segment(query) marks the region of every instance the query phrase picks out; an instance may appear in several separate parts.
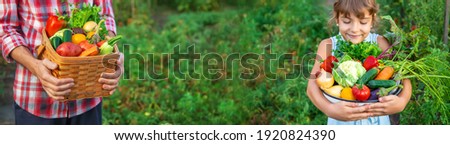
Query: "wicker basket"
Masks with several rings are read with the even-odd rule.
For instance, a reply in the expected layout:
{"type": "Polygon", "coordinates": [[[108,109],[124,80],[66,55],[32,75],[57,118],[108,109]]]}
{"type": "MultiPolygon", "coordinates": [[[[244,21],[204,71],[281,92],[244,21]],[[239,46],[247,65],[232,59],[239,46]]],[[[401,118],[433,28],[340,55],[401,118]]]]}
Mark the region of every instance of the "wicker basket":
{"type": "Polygon", "coordinates": [[[102,84],[98,82],[98,80],[103,72],[111,73],[115,71],[116,64],[119,57],[118,49],[115,47],[114,53],[106,55],[98,56],[76,57],[64,57],[57,54],[55,50],[52,46],[46,34],[45,30],[43,30],[42,35],[42,44],[37,49],[38,59],[42,59],[46,58],[51,61],[57,64],[58,68],[52,71],[53,76],[57,78],[73,78],[75,84],[68,96],[64,96],[66,100],[74,100],[86,98],[102,97],[109,96],[109,91],[103,90],[102,88],[102,84]]]}

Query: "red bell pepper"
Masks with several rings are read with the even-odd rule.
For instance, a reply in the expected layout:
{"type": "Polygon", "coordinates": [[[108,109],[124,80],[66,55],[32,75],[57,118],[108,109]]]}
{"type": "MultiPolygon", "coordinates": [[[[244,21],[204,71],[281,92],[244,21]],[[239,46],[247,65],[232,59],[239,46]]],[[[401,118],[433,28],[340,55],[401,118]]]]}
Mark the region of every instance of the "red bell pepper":
{"type": "Polygon", "coordinates": [[[333,56],[328,56],[321,65],[322,66],[319,66],[327,72],[332,73],[332,69],[334,66],[333,62],[338,62],[337,58],[333,56]]]}
{"type": "Polygon", "coordinates": [[[45,29],[48,37],[49,37],[53,36],[56,32],[60,30],[66,26],[66,21],[65,21],[63,16],[57,17],[59,16],[50,16],[47,20],[46,26],[45,29]]]}
{"type": "Polygon", "coordinates": [[[364,101],[368,100],[369,96],[370,98],[371,93],[369,88],[365,85],[362,85],[358,84],[352,87],[352,93],[356,100],[360,101],[364,101]]]}
{"type": "Polygon", "coordinates": [[[367,71],[375,67],[378,67],[379,66],[378,59],[373,56],[368,56],[365,60],[363,64],[363,66],[367,71]]]}
{"type": "Polygon", "coordinates": [[[100,47],[103,45],[104,42],[105,44],[106,40],[102,40],[102,41],[96,43],[97,46],[100,47]]]}

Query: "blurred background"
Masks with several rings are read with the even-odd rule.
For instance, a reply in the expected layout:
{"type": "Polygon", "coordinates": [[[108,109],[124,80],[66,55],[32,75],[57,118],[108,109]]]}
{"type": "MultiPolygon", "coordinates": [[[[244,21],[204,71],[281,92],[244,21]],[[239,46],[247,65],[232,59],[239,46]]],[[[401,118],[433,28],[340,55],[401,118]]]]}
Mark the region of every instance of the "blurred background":
{"type": "MultiPolygon", "coordinates": [[[[233,80],[219,79],[215,80],[175,79],[172,73],[167,74],[170,79],[152,80],[144,72],[152,66],[161,72],[171,69],[158,62],[169,59],[161,53],[172,53],[175,46],[180,45],[181,52],[186,52],[187,47],[195,44],[196,53],[217,53],[223,56],[233,53],[262,53],[266,45],[271,44],[272,52],[279,54],[290,53],[295,60],[283,63],[287,68],[297,64],[301,66],[303,73],[308,74],[312,66],[301,60],[306,54],[314,54],[320,41],[338,33],[335,27],[328,25],[332,8],[333,0],[230,0],[225,1],[215,0],[113,0],[118,33],[126,38],[118,45],[128,44],[130,53],[140,54],[155,53],[156,65],[148,58],[141,61],[136,59],[126,62],[125,76],[130,79],[121,80],[119,90],[110,97],[104,98],[103,109],[103,124],[326,124],[327,117],[312,104],[306,95],[307,78],[302,77],[292,80],[281,78],[272,81],[261,76],[253,80],[238,79],[240,73],[245,71],[237,65],[231,66],[221,73],[234,76],[233,80]],[[143,80],[138,76],[145,76],[143,80]]],[[[379,16],[391,15],[402,29],[407,32],[420,27],[427,27],[431,29],[429,40],[423,47],[439,48],[448,51],[448,46],[443,44],[445,0],[378,0],[380,7],[379,16]]],[[[400,115],[400,124],[450,124],[447,118],[442,118],[450,111],[440,109],[442,105],[450,107],[448,95],[438,107],[433,97],[423,95],[419,86],[414,86],[414,95],[407,107],[400,115]]],[[[0,124],[12,124],[14,119],[12,109],[12,87],[15,68],[14,64],[7,64],[0,58],[0,124]]],[[[382,21],[375,31],[380,34],[385,34],[390,25],[382,21]]],[[[174,64],[170,62],[170,66],[176,65],[184,72],[190,71],[203,72],[200,64],[194,70],[182,70],[188,64],[174,64]]],[[[290,69],[279,69],[271,71],[280,75],[291,73],[290,69]]],[[[264,63],[254,62],[262,68],[264,63]]]]}

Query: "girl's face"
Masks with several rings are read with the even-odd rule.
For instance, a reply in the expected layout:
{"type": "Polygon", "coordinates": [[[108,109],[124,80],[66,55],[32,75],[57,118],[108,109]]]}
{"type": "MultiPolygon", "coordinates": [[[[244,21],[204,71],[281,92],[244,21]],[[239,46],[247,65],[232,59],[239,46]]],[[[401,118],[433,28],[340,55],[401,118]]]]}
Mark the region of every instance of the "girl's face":
{"type": "Polygon", "coordinates": [[[344,14],[340,14],[337,20],[338,22],[339,32],[341,33],[345,40],[349,41],[355,44],[362,42],[368,35],[369,34],[372,27],[372,15],[367,11],[369,10],[364,10],[364,16],[363,18],[359,18],[355,15],[350,13],[350,17],[346,17],[344,14]]]}

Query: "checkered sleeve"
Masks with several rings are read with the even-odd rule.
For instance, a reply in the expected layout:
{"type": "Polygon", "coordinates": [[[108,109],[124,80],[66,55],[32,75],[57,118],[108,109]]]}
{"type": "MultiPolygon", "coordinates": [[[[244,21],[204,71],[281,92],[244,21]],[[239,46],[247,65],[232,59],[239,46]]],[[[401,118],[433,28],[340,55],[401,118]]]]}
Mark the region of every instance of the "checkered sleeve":
{"type": "Polygon", "coordinates": [[[19,20],[19,17],[17,9],[17,3],[13,0],[2,0],[0,3],[0,43],[1,43],[0,47],[2,51],[3,58],[8,62],[13,62],[13,60],[10,56],[10,53],[17,47],[22,45],[25,46],[27,45],[25,40],[21,32],[19,20]]]}
{"type": "Polygon", "coordinates": [[[96,5],[102,8],[101,12],[100,10],[100,16],[101,14],[104,18],[105,16],[105,22],[106,28],[110,31],[114,32],[114,34],[118,34],[116,32],[116,24],[115,24],[113,8],[111,0],[96,0],[94,1],[96,5]]]}

